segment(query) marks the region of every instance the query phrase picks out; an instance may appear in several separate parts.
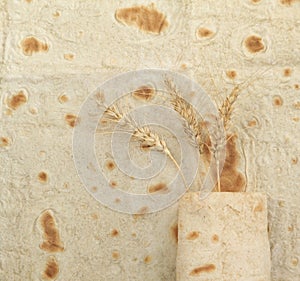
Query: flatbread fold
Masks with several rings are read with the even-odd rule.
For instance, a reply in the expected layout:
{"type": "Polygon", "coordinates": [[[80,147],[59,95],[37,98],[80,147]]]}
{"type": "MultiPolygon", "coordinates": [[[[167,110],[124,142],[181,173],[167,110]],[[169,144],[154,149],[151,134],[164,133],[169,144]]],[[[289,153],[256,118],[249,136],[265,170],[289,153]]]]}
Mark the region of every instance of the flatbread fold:
{"type": "Polygon", "coordinates": [[[267,228],[267,203],[265,194],[255,193],[213,193],[204,200],[199,200],[199,193],[194,192],[186,193],[179,203],[178,240],[177,263],[176,271],[177,277],[177,281],[200,280],[230,280],[265,281],[270,280],[270,272],[271,268],[270,257],[270,252],[267,228]]]}

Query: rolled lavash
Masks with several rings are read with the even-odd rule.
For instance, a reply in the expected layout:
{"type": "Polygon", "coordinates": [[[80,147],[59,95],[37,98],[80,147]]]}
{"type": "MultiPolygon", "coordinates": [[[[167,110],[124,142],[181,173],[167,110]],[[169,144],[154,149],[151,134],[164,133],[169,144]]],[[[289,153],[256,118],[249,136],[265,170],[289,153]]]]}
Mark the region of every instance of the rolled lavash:
{"type": "Polygon", "coordinates": [[[200,280],[247,281],[266,281],[270,280],[270,272],[271,268],[270,257],[270,252],[267,227],[267,204],[266,195],[259,193],[213,193],[204,200],[199,200],[199,193],[193,192],[189,192],[184,195],[179,204],[177,267],[176,265],[176,281],[200,280]]]}

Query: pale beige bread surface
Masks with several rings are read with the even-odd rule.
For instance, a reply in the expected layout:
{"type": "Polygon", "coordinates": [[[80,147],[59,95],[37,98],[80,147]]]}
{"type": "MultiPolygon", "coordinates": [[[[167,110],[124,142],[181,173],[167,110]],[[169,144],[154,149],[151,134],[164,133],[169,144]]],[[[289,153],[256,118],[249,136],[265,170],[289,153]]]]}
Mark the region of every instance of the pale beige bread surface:
{"type": "Polygon", "coordinates": [[[270,251],[267,228],[268,227],[267,212],[267,200],[266,195],[259,193],[213,193],[204,200],[199,200],[199,193],[189,192],[179,201],[178,227],[179,231],[178,236],[178,247],[177,251],[176,276],[177,281],[199,280],[232,281],[244,280],[259,281],[270,281],[271,267],[270,251]]]}
{"type": "MultiPolygon", "coordinates": [[[[118,9],[136,6],[137,1],[72,1],[5,0],[0,2],[0,55],[1,67],[0,142],[0,280],[38,280],[45,277],[59,281],[114,280],[175,280],[177,205],[156,214],[135,217],[114,212],[102,206],[87,193],[78,176],[72,158],[72,135],[76,117],[84,100],[101,83],[119,73],[142,68],[159,67],[181,72],[198,82],[214,101],[220,104],[236,84],[246,81],[250,77],[255,77],[235,103],[230,130],[237,135],[236,146],[240,159],[239,171],[244,175],[248,192],[267,192],[273,281],[294,281],[300,278],[300,223],[299,219],[300,137],[300,88],[299,1],[268,0],[254,1],[247,0],[219,1],[138,1],[139,5],[147,6],[154,2],[158,11],[166,16],[166,22],[160,14],[161,25],[149,33],[146,24],[141,32],[138,23],[126,24],[124,17],[116,19],[118,9]],[[40,246],[45,240],[39,219],[47,210],[53,214],[63,251],[52,253],[44,251],[40,246]],[[256,71],[269,70],[260,76],[256,71]]],[[[108,165],[105,170],[113,176],[117,170],[108,165]]]]}

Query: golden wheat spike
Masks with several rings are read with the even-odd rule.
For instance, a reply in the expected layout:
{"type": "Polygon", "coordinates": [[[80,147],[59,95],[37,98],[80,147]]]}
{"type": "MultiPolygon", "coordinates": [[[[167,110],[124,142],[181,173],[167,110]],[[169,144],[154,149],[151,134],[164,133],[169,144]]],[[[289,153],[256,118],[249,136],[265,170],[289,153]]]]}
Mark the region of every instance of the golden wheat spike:
{"type": "Polygon", "coordinates": [[[251,75],[248,79],[241,83],[235,86],[230,93],[225,99],[219,109],[219,112],[223,120],[223,123],[225,130],[228,130],[234,107],[233,106],[237,99],[240,93],[252,83],[260,77],[266,72],[270,70],[272,68],[270,67],[267,68],[261,71],[255,71],[255,73],[251,75]]]}
{"type": "Polygon", "coordinates": [[[124,120],[125,124],[134,129],[133,137],[134,137],[139,141],[142,146],[151,148],[164,153],[174,163],[180,174],[182,178],[186,188],[188,188],[185,178],[182,172],[180,167],[168,148],[166,142],[155,132],[153,132],[148,126],[140,127],[138,126],[135,121],[127,117],[120,109],[119,105],[113,105],[105,109],[104,115],[107,121],[118,122],[121,120],[124,120]]]}
{"type": "Polygon", "coordinates": [[[202,153],[205,142],[203,141],[205,137],[204,135],[203,124],[202,120],[197,117],[197,114],[193,106],[186,101],[182,96],[174,84],[169,79],[165,79],[165,84],[169,94],[171,95],[171,104],[176,112],[185,120],[184,126],[186,132],[193,141],[197,147],[200,153],[202,153]]]}

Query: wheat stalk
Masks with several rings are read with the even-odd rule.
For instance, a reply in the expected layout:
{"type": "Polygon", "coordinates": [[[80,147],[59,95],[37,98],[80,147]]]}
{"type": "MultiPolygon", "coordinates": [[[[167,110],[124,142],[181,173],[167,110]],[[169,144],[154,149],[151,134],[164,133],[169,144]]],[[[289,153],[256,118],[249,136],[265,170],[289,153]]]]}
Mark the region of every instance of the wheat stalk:
{"type": "Polygon", "coordinates": [[[228,130],[232,115],[233,110],[233,106],[238,97],[239,94],[241,90],[240,90],[239,86],[235,86],[231,92],[225,99],[219,109],[219,112],[223,120],[223,125],[226,131],[227,130],[228,130]]]}
{"type": "MultiPolygon", "coordinates": [[[[267,68],[260,73],[258,72],[257,71],[255,75],[253,75],[245,81],[234,87],[230,93],[225,99],[221,105],[218,110],[223,122],[223,124],[225,131],[228,131],[234,108],[234,105],[242,90],[243,90],[251,84],[253,80],[257,79],[258,78],[254,76],[258,75],[258,76],[262,76],[265,72],[269,70],[269,68],[267,68]]],[[[220,185],[219,172],[218,175],[218,191],[221,191],[220,185]]],[[[232,136],[228,137],[223,145],[225,145],[232,136]]]]}
{"type": "Polygon", "coordinates": [[[125,124],[130,126],[134,130],[133,137],[136,138],[142,147],[147,148],[154,149],[165,154],[174,163],[180,174],[184,182],[186,188],[188,188],[186,181],[181,169],[176,160],[168,148],[166,143],[164,139],[155,132],[154,132],[147,126],[140,127],[135,123],[133,119],[128,118],[127,114],[122,113],[118,105],[112,105],[105,110],[104,114],[104,118],[109,121],[116,122],[120,122],[118,121],[124,120],[125,124]]]}
{"type": "MultiPolygon", "coordinates": [[[[174,85],[170,80],[166,79],[165,84],[169,93],[171,97],[171,103],[174,109],[185,121],[185,129],[188,134],[194,141],[201,155],[204,151],[205,147],[210,151],[214,158],[216,162],[217,168],[217,180],[218,182],[217,189],[220,193],[220,186],[219,155],[219,151],[224,145],[222,141],[222,136],[219,135],[220,130],[220,126],[219,122],[212,122],[217,124],[217,128],[213,128],[210,130],[214,135],[215,142],[211,144],[211,138],[207,138],[207,134],[205,128],[203,120],[198,118],[195,109],[182,97],[180,93],[174,85]]],[[[218,121],[216,116],[212,116],[217,119],[213,121],[218,121]]],[[[231,98],[227,100],[231,101],[231,98]]]]}

